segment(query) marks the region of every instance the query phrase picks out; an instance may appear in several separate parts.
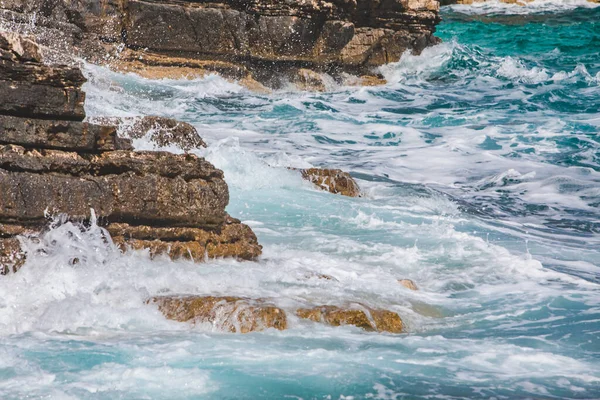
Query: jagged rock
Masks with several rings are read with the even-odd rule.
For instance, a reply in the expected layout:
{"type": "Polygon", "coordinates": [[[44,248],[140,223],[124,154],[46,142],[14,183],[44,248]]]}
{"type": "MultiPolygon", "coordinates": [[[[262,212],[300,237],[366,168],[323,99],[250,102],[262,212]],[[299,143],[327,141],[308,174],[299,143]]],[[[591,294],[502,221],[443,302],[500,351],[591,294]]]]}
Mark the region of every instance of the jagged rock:
{"type": "MultiPolygon", "coordinates": [[[[32,41],[0,32],[0,86],[19,88],[24,104],[15,96],[12,102],[0,102],[0,273],[16,270],[25,260],[17,236],[39,234],[47,228],[49,215],[64,214],[67,221],[89,222],[93,208],[99,223],[115,236],[114,240],[123,249],[149,248],[152,254],[166,253],[174,258],[186,257],[201,261],[208,257],[235,257],[241,259],[253,259],[259,256],[262,250],[252,230],[224,212],[229,200],[228,188],[223,178],[223,173],[204,159],[191,154],[178,155],[165,152],[133,152],[130,140],[118,136],[116,127],[80,122],[84,117],[81,86],[85,80],[79,70],[63,66],[48,67],[40,63],[38,51],[32,41]],[[55,91],[38,91],[39,87],[51,87],[69,97],[68,93],[75,93],[79,105],[74,109],[71,99],[65,104],[48,99],[55,91]]],[[[136,130],[131,136],[149,133],[162,145],[177,140],[183,148],[204,145],[193,127],[173,120],[153,117],[140,119],[133,124],[136,130]]]]}
{"type": "Polygon", "coordinates": [[[73,68],[59,67],[55,68],[44,65],[40,61],[40,54],[32,40],[27,38],[17,39],[13,33],[0,33],[0,104],[2,104],[2,114],[25,117],[44,118],[56,118],[78,121],[84,120],[85,114],[83,106],[85,98],[80,86],[86,81],[80,70],[73,68]]]}
{"type": "Polygon", "coordinates": [[[296,313],[298,317],[316,322],[325,323],[334,326],[349,325],[353,325],[367,331],[371,331],[397,333],[401,333],[403,328],[402,319],[395,313],[390,311],[374,309],[362,306],[359,308],[342,308],[335,306],[319,306],[314,308],[304,309],[299,309],[296,313]]]}
{"type": "Polygon", "coordinates": [[[419,290],[417,286],[412,280],[408,279],[401,279],[397,281],[403,286],[411,290],[415,291],[419,290]]]}
{"type": "Polygon", "coordinates": [[[117,128],[118,137],[132,139],[146,138],[159,147],[176,146],[185,151],[196,149],[205,148],[206,145],[196,130],[192,125],[169,118],[152,116],[145,116],[141,117],[99,117],[88,120],[96,124],[116,126],[117,128]]]}
{"type": "Polygon", "coordinates": [[[318,73],[309,69],[302,68],[290,75],[291,82],[295,83],[297,87],[301,90],[314,91],[326,91],[326,85],[324,80],[322,76],[318,73]]]}
{"type": "Polygon", "coordinates": [[[353,178],[349,174],[338,169],[327,169],[312,168],[301,170],[302,178],[311,182],[323,190],[326,190],[334,194],[339,194],[350,197],[360,197],[361,195],[360,188],[353,178]]]}
{"type": "Polygon", "coordinates": [[[10,21],[28,21],[26,16],[36,12],[37,27],[42,27],[48,45],[64,47],[95,62],[108,62],[120,69],[135,70],[147,74],[165,73],[156,67],[181,67],[191,73],[214,71],[229,78],[261,83],[275,88],[285,83],[291,72],[304,68],[338,77],[344,72],[360,75],[367,74],[372,67],[399,60],[404,51],[411,50],[417,53],[427,46],[440,41],[432,35],[439,20],[439,2],[434,0],[363,0],[359,1],[291,0],[287,1],[257,0],[186,1],[182,0],[106,0],[101,2],[90,0],[49,1],[11,0],[0,4],[10,21]],[[204,66],[189,66],[197,62],[205,62],[204,66]],[[142,57],[131,57],[136,54],[143,49],[142,57]],[[111,55],[108,60],[104,56],[108,50],[111,55]]]}
{"type": "Polygon", "coordinates": [[[236,297],[161,296],[148,299],[147,304],[156,304],[166,318],[182,322],[209,323],[220,330],[236,333],[246,333],[260,331],[270,328],[281,330],[287,329],[287,316],[283,310],[267,303],[262,300],[254,300],[236,297]]]}

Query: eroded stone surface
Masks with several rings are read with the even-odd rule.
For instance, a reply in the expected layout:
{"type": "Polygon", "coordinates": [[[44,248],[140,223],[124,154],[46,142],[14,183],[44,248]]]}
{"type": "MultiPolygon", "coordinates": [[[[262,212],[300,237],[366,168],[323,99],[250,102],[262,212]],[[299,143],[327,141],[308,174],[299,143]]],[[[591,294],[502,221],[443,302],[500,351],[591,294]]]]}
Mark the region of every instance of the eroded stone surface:
{"type": "Polygon", "coordinates": [[[175,146],[185,151],[189,151],[195,149],[205,148],[206,145],[196,130],[192,125],[169,118],[153,116],[144,116],[140,117],[99,117],[90,119],[90,121],[96,124],[113,126],[117,127],[118,136],[123,138],[134,139],[146,138],[160,148],[175,146]]]}
{"type": "Polygon", "coordinates": [[[204,323],[209,323],[219,330],[237,333],[246,333],[260,331],[270,328],[281,330],[287,329],[287,316],[283,310],[262,300],[254,300],[237,297],[189,296],[160,296],[149,299],[147,303],[156,304],[166,318],[181,322],[204,323]]]}
{"type": "MultiPolygon", "coordinates": [[[[47,67],[41,63],[39,51],[31,40],[0,32],[0,84],[23,91],[10,102],[0,102],[0,268],[3,273],[16,270],[23,262],[24,256],[17,236],[39,234],[47,228],[49,215],[67,215],[63,220],[88,223],[94,211],[99,225],[106,227],[122,250],[148,248],[153,255],[164,253],[174,258],[187,257],[201,262],[204,258],[231,257],[247,260],[258,258],[262,249],[250,228],[227,215],[225,208],[229,201],[229,192],[221,171],[205,160],[194,155],[149,151],[133,152],[130,139],[118,137],[116,126],[80,122],[84,118],[81,86],[85,80],[79,70],[64,66],[47,67]],[[70,93],[76,93],[75,100],[53,102],[54,88],[68,98],[70,93]]],[[[133,120],[130,137],[135,138],[150,134],[162,147],[176,143],[183,148],[196,148],[205,145],[192,126],[169,119],[149,117],[133,120]]]]}
{"type": "Polygon", "coordinates": [[[323,323],[334,326],[349,325],[353,325],[367,331],[371,331],[397,333],[401,333],[403,329],[402,319],[396,313],[386,310],[373,309],[359,305],[355,308],[345,308],[334,306],[319,306],[312,308],[307,308],[299,309],[296,313],[298,317],[316,322],[323,323]]]}
{"type": "Polygon", "coordinates": [[[327,169],[311,168],[307,169],[301,170],[302,178],[311,182],[321,189],[334,194],[338,194],[350,197],[360,197],[361,195],[360,189],[357,183],[349,174],[338,169],[327,169]]]}
{"type": "Polygon", "coordinates": [[[292,0],[288,1],[256,0],[187,1],[183,0],[105,0],[101,2],[89,0],[53,1],[35,0],[12,0],[0,3],[6,19],[27,25],[27,16],[36,11],[36,28],[47,45],[58,47],[100,63],[108,61],[115,68],[156,76],[178,67],[192,74],[204,74],[213,71],[230,78],[265,84],[272,87],[281,86],[301,68],[328,73],[337,78],[343,72],[359,75],[367,74],[372,67],[399,60],[402,53],[410,49],[417,53],[427,46],[439,42],[433,35],[438,20],[439,3],[434,0],[364,0],[358,1],[292,0]]]}

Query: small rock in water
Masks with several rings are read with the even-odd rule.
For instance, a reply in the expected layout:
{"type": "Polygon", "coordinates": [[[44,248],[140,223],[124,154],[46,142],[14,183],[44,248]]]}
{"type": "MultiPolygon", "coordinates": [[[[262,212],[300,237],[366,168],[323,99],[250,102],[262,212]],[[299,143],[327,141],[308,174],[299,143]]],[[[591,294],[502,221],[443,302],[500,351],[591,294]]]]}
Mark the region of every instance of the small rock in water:
{"type": "Polygon", "coordinates": [[[401,333],[403,329],[403,324],[401,319],[396,313],[387,310],[373,309],[363,306],[353,309],[334,306],[319,306],[314,308],[304,309],[299,309],[296,313],[298,317],[316,322],[325,323],[333,326],[352,325],[369,331],[397,333],[401,333]]]}
{"type": "Polygon", "coordinates": [[[417,291],[418,289],[417,285],[412,280],[408,279],[401,279],[397,281],[403,286],[411,290],[417,291]]]}
{"type": "Polygon", "coordinates": [[[323,190],[326,190],[334,194],[339,194],[350,197],[360,197],[361,195],[360,189],[355,180],[351,177],[349,173],[336,169],[327,169],[312,168],[308,169],[300,170],[304,179],[311,182],[323,190]]]}
{"type": "Polygon", "coordinates": [[[287,316],[282,309],[266,303],[262,300],[254,300],[236,297],[190,296],[160,296],[148,299],[147,304],[157,304],[160,311],[169,319],[181,322],[209,323],[221,330],[236,333],[246,333],[260,331],[270,328],[281,330],[287,329],[287,316]]]}

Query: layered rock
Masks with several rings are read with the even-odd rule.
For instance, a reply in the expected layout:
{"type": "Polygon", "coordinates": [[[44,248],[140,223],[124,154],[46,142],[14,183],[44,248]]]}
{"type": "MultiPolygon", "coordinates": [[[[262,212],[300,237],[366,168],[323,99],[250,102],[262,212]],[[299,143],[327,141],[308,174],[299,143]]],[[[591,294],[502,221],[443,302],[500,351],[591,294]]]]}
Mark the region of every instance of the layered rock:
{"type": "Polygon", "coordinates": [[[149,299],[147,303],[156,304],[166,318],[181,322],[190,322],[195,324],[207,323],[219,330],[235,333],[246,333],[260,331],[270,328],[281,330],[287,329],[287,317],[285,312],[281,309],[261,300],[252,300],[238,297],[160,296],[149,299]]]}
{"type": "Polygon", "coordinates": [[[190,124],[169,118],[152,116],[143,116],[139,117],[98,117],[89,119],[89,122],[102,125],[116,126],[119,138],[140,139],[145,138],[157,147],[161,148],[174,146],[183,150],[188,151],[196,149],[205,148],[206,145],[194,127],[190,124]]]}
{"type": "Polygon", "coordinates": [[[344,73],[373,75],[371,68],[398,60],[405,50],[419,51],[439,40],[433,36],[437,24],[439,4],[436,0],[293,0],[287,1],[261,0],[106,0],[101,2],[90,0],[10,0],[0,4],[5,11],[5,18],[26,22],[27,13],[37,12],[36,23],[44,28],[44,37],[51,46],[64,31],[68,37],[59,42],[97,62],[103,61],[99,47],[110,49],[126,47],[126,51],[113,52],[115,68],[144,71],[146,75],[159,76],[178,72],[172,67],[183,67],[189,75],[201,76],[207,73],[216,72],[232,78],[250,81],[257,80],[270,86],[277,86],[290,77],[307,77],[300,69],[326,72],[340,79],[344,73]]]}
{"type": "MultiPolygon", "coordinates": [[[[468,5],[476,3],[483,3],[487,1],[488,0],[440,0],[441,5],[463,4],[468,5]]],[[[508,4],[514,4],[518,5],[523,6],[534,1],[535,0],[499,0],[500,2],[508,4]]],[[[596,1],[594,0],[587,0],[590,1],[596,1]]]]}
{"type": "MultiPolygon", "coordinates": [[[[222,172],[203,159],[190,154],[177,155],[165,152],[133,152],[130,141],[118,137],[116,127],[82,122],[85,117],[83,106],[85,95],[80,87],[85,80],[78,69],[62,66],[50,67],[43,64],[37,47],[31,40],[10,33],[0,33],[0,88],[0,129],[0,269],[4,272],[18,268],[24,259],[18,239],[19,235],[36,235],[44,230],[51,215],[66,214],[70,220],[80,222],[89,220],[93,208],[100,224],[107,229],[122,248],[149,248],[152,254],[166,253],[175,258],[184,257],[202,261],[205,257],[234,257],[251,260],[261,254],[261,247],[251,229],[230,217],[224,212],[230,198],[222,172]]],[[[203,144],[198,137],[195,144],[203,144]]]]}

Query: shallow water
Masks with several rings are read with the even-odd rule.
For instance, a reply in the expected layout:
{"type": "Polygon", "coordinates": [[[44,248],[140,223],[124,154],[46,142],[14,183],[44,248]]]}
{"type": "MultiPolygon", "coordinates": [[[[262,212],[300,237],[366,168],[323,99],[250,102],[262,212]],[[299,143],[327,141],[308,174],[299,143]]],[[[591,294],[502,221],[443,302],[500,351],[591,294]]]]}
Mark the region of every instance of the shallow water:
{"type": "MultiPolygon", "coordinates": [[[[600,398],[600,139],[600,9],[582,1],[537,1],[526,7],[492,4],[444,8],[438,33],[445,43],[380,69],[390,84],[375,88],[332,87],[326,94],[286,90],[260,96],[215,76],[193,81],[151,81],[86,65],[87,115],[165,115],[192,123],[210,147],[201,154],[224,170],[231,193],[230,213],[252,226],[264,248],[264,255],[257,264],[220,260],[201,265],[150,259],[144,252],[122,255],[103,239],[99,227],[82,232],[67,223],[51,231],[42,243],[27,243],[32,255],[20,273],[0,279],[0,398],[106,399],[277,398],[329,399],[474,398],[600,398]],[[396,310],[407,324],[407,335],[370,334],[351,327],[331,328],[291,318],[289,330],[242,335],[225,334],[209,326],[193,327],[165,320],[157,310],[142,303],[149,296],[168,292],[263,297],[290,311],[303,304],[364,304],[396,310]],[[367,196],[356,200],[319,192],[286,168],[291,167],[336,167],[352,172],[367,196]],[[421,289],[415,293],[395,283],[400,277],[414,280],[421,289]],[[337,280],[316,279],[315,274],[329,274],[337,280]],[[82,260],[75,268],[69,264],[73,256],[82,260]]],[[[144,139],[134,142],[139,150],[153,147],[144,139]]]]}

